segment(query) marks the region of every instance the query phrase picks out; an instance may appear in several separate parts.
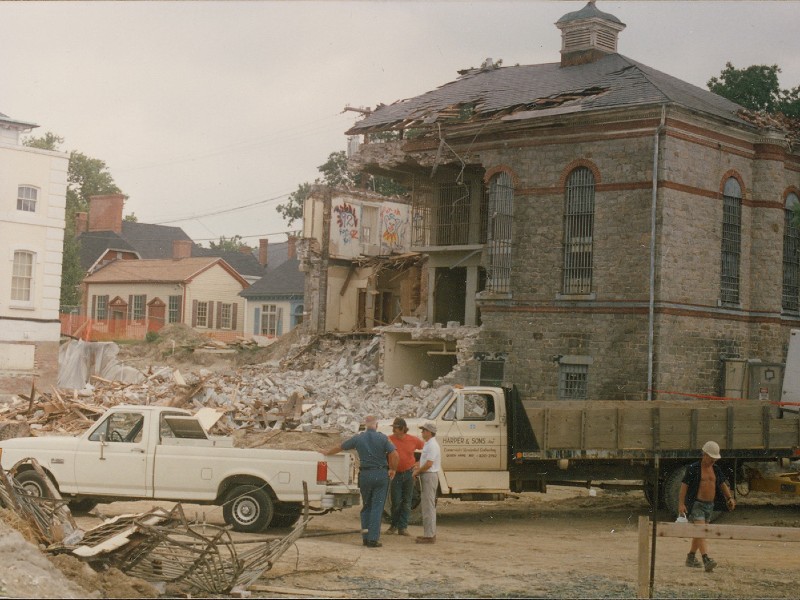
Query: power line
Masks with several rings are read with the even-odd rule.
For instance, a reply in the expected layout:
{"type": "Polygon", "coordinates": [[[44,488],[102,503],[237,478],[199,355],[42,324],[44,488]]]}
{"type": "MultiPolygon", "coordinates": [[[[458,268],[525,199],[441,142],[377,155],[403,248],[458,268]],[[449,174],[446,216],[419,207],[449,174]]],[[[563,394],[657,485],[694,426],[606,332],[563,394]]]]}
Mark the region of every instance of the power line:
{"type": "Polygon", "coordinates": [[[279,200],[289,196],[292,192],[288,192],[277,196],[263,200],[261,200],[248,204],[210,212],[201,214],[195,214],[185,217],[170,219],[151,223],[157,225],[161,225],[198,219],[199,218],[219,215],[246,209],[256,206],[279,200]]]}

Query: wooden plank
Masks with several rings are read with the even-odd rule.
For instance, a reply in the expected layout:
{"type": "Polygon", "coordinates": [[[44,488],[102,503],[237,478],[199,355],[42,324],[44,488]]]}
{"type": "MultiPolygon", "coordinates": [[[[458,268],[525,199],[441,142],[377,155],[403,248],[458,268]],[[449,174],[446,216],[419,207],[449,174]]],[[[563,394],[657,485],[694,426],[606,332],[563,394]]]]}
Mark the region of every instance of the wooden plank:
{"type": "Polygon", "coordinates": [[[657,537],[701,538],[714,539],[739,540],[766,541],[800,542],[800,528],[733,525],[719,525],[707,524],[703,525],[668,522],[657,524],[657,537]]]}
{"type": "Polygon", "coordinates": [[[649,583],[650,561],[648,554],[649,530],[649,518],[646,516],[639,516],[638,523],[638,562],[637,585],[637,598],[649,598],[649,583]]]}
{"type": "Polygon", "coordinates": [[[594,410],[584,411],[585,416],[584,431],[584,447],[588,449],[599,450],[613,450],[618,448],[618,427],[617,422],[619,411],[612,408],[601,408],[594,410]]]}
{"type": "Polygon", "coordinates": [[[330,598],[349,598],[350,594],[342,592],[338,592],[330,590],[317,590],[306,588],[298,588],[277,586],[254,584],[247,586],[247,591],[264,592],[286,595],[294,597],[300,597],[304,596],[330,598]]]}

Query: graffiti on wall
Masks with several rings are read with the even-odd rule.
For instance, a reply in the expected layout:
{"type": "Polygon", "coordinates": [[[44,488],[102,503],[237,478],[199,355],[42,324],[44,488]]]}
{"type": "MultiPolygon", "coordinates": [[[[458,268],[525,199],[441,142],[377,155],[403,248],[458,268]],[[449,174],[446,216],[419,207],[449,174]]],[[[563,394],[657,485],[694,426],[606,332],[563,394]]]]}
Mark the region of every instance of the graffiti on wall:
{"type": "Polygon", "coordinates": [[[406,243],[405,239],[408,223],[408,212],[397,207],[387,206],[383,206],[380,211],[381,233],[381,246],[392,251],[401,251],[405,249],[406,243]]]}
{"type": "Polygon", "coordinates": [[[340,237],[342,243],[347,244],[352,240],[357,241],[359,237],[358,220],[356,213],[356,208],[345,202],[333,208],[336,217],[336,221],[340,237]]]}

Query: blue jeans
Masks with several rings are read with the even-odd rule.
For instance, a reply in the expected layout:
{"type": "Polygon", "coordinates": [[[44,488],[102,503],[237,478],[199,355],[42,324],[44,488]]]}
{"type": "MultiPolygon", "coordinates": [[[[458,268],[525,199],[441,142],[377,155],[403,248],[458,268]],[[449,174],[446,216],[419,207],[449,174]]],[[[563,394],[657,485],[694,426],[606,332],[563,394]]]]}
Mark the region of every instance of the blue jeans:
{"type": "Polygon", "coordinates": [[[400,473],[396,473],[390,485],[391,503],[391,526],[398,529],[407,529],[410,514],[414,488],[414,479],[412,475],[412,469],[400,473]]]}
{"type": "Polygon", "coordinates": [[[359,475],[359,486],[362,498],[361,525],[362,530],[368,530],[368,534],[362,534],[364,539],[370,541],[378,541],[380,534],[380,530],[389,481],[387,469],[372,469],[370,470],[360,470],[359,475]]]}

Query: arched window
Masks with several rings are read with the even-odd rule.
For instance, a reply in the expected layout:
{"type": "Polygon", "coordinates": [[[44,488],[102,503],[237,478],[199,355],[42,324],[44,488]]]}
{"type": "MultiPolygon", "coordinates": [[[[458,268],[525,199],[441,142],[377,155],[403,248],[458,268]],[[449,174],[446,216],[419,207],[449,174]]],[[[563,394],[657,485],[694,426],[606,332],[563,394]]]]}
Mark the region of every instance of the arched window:
{"type": "Polygon", "coordinates": [[[566,185],[564,223],[564,249],[563,294],[591,294],[592,282],[593,244],[593,230],[595,195],[595,177],[588,167],[578,167],[570,173],[566,185]]]}
{"type": "Polygon", "coordinates": [[[489,261],[486,286],[488,291],[500,293],[510,293],[512,244],[513,204],[513,183],[509,174],[505,172],[500,172],[491,179],[489,186],[489,208],[488,255],[489,261]]]}
{"type": "Polygon", "coordinates": [[[792,192],[787,195],[785,205],[785,220],[783,244],[783,273],[782,306],[783,310],[797,312],[800,308],[800,228],[794,224],[795,212],[800,204],[800,199],[796,193],[792,192]]]}
{"type": "Polygon", "coordinates": [[[723,305],[739,305],[741,240],[741,209],[742,193],[740,183],[732,177],[725,182],[723,193],[723,212],[722,235],[721,264],[721,301],[723,305]]]}

